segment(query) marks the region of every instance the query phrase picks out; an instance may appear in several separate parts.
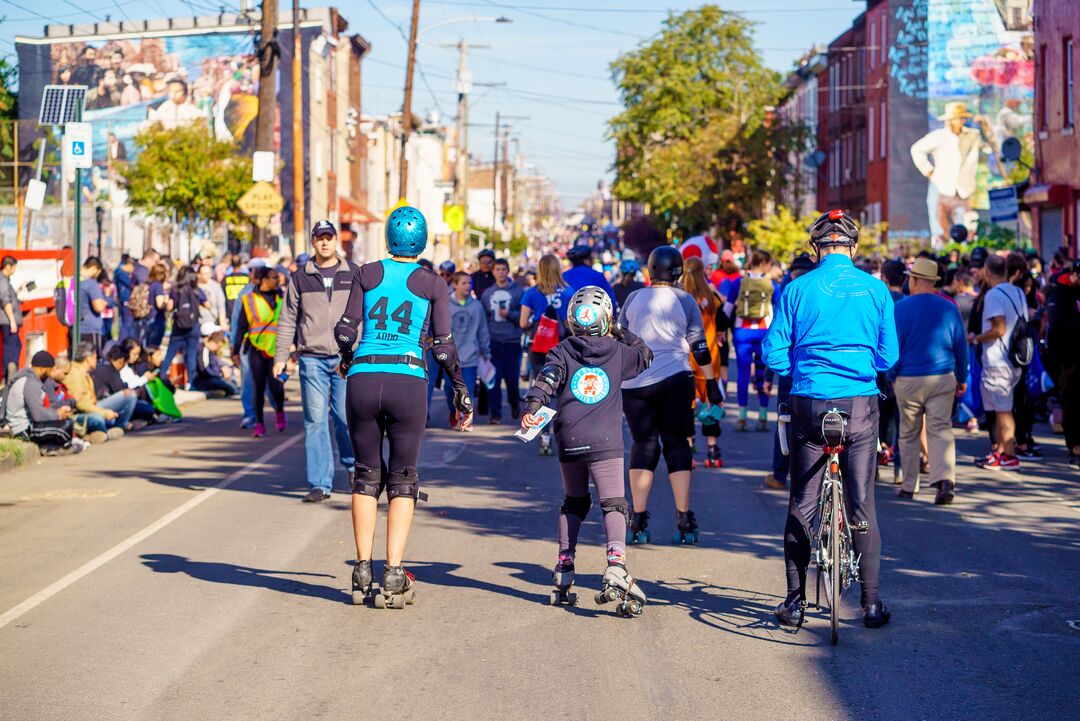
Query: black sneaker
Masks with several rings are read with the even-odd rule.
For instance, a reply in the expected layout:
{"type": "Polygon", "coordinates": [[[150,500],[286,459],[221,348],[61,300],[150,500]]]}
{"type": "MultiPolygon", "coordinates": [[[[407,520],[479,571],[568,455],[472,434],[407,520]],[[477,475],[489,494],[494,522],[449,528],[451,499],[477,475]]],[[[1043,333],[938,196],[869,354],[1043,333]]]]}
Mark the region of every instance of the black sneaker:
{"type": "Polygon", "coordinates": [[[954,484],[950,481],[946,480],[942,480],[931,485],[937,488],[937,493],[935,499],[935,505],[947,505],[952,503],[954,498],[954,484]]]}
{"type": "Polygon", "coordinates": [[[306,503],[318,503],[330,497],[330,494],[320,488],[313,488],[303,497],[302,501],[306,503]]]}
{"type": "Polygon", "coordinates": [[[1043,456],[1040,450],[1034,446],[1028,449],[1016,448],[1016,457],[1021,460],[1026,461],[1043,461],[1043,456]]]}
{"type": "Polygon", "coordinates": [[[891,617],[891,613],[882,601],[877,601],[866,606],[864,610],[864,626],[871,628],[876,628],[887,624],[891,617]]]}

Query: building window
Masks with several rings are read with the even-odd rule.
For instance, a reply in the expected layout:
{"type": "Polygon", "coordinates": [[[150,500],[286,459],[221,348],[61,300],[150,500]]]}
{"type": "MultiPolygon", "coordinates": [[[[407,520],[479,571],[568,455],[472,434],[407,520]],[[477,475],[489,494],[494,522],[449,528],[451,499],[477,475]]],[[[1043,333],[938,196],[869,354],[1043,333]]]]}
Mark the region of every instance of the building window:
{"type": "Polygon", "coordinates": [[[885,105],[885,100],[881,100],[879,107],[880,142],[879,145],[879,156],[883,161],[886,157],[887,137],[885,105]]]}
{"type": "Polygon", "coordinates": [[[868,154],[871,160],[874,158],[875,125],[875,108],[872,106],[868,106],[868,131],[869,135],[868,139],[869,145],[868,154]]]}
{"type": "Polygon", "coordinates": [[[1074,65],[1073,48],[1073,37],[1066,37],[1063,42],[1063,59],[1064,65],[1063,72],[1064,90],[1063,94],[1064,108],[1064,119],[1063,128],[1073,130],[1075,123],[1074,65]]]}
{"type": "Polygon", "coordinates": [[[871,20],[869,27],[869,45],[868,49],[869,65],[871,70],[874,69],[875,61],[877,54],[875,45],[877,36],[875,23],[871,20]]]}
{"type": "Polygon", "coordinates": [[[1036,96],[1037,100],[1038,128],[1039,132],[1046,132],[1047,128],[1047,111],[1046,82],[1047,46],[1043,44],[1039,47],[1036,96]]]}
{"type": "Polygon", "coordinates": [[[888,44],[887,33],[887,21],[888,15],[884,14],[881,19],[879,51],[879,59],[882,66],[886,65],[887,57],[887,48],[888,44]]]}

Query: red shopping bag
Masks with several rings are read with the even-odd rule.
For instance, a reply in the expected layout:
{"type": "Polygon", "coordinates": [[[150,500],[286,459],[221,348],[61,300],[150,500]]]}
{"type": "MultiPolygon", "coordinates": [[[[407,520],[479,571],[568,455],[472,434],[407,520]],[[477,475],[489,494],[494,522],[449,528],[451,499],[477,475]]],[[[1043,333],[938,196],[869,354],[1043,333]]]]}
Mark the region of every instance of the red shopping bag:
{"type": "Polygon", "coordinates": [[[558,319],[548,316],[546,313],[540,317],[532,343],[532,351],[539,353],[547,353],[560,342],[559,323],[558,319]]]}

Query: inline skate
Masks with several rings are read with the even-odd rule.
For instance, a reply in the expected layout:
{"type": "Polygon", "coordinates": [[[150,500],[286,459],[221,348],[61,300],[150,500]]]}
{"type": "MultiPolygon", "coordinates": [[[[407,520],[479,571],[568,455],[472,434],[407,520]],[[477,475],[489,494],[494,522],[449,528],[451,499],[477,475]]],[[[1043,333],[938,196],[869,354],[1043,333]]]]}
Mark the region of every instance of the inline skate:
{"type": "Polygon", "coordinates": [[[387,565],[384,570],[383,578],[380,590],[373,598],[375,608],[386,608],[403,609],[406,605],[415,603],[415,576],[401,566],[391,566],[387,565]]]}
{"type": "Polygon", "coordinates": [[[611,602],[616,603],[615,611],[618,616],[627,618],[641,615],[647,598],[637,581],[628,572],[623,562],[610,562],[604,575],[601,589],[595,596],[595,601],[599,606],[611,602]]]}
{"type": "Polygon", "coordinates": [[[627,543],[632,544],[642,544],[651,542],[651,532],[647,530],[648,522],[650,515],[648,511],[642,512],[632,512],[627,532],[627,543]]]}
{"type": "Polygon", "coordinates": [[[352,576],[352,582],[351,601],[353,605],[363,605],[372,597],[373,582],[372,584],[373,577],[371,564],[370,560],[359,561],[355,564],[352,576]]]}
{"type": "Polygon", "coordinates": [[[706,458],[704,464],[706,468],[722,468],[724,463],[722,453],[718,445],[713,445],[708,447],[706,458]]]}
{"type": "Polygon", "coordinates": [[[541,433],[539,441],[539,455],[544,456],[551,456],[553,452],[550,433],[541,433]]]}
{"type": "Polygon", "coordinates": [[[699,537],[698,526],[693,511],[689,510],[685,512],[677,512],[677,516],[676,521],[677,529],[673,537],[674,544],[695,544],[699,542],[699,537]]]}
{"type": "Polygon", "coordinates": [[[558,561],[553,573],[553,579],[554,589],[551,594],[550,604],[554,606],[568,605],[572,606],[577,604],[577,593],[570,590],[573,586],[575,574],[574,557],[569,553],[560,553],[558,561]]]}

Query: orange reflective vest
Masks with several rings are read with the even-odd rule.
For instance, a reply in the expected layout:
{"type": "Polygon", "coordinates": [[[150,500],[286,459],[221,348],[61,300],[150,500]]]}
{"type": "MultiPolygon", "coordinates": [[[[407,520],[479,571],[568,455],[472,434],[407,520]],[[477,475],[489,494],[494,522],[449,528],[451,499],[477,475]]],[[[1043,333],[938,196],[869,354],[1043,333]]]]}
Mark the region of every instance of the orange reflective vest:
{"type": "Polygon", "coordinates": [[[242,302],[249,328],[245,337],[251,347],[256,348],[269,358],[274,358],[276,347],[276,339],[279,319],[283,303],[280,294],[273,309],[260,293],[254,291],[243,296],[242,302]]]}

